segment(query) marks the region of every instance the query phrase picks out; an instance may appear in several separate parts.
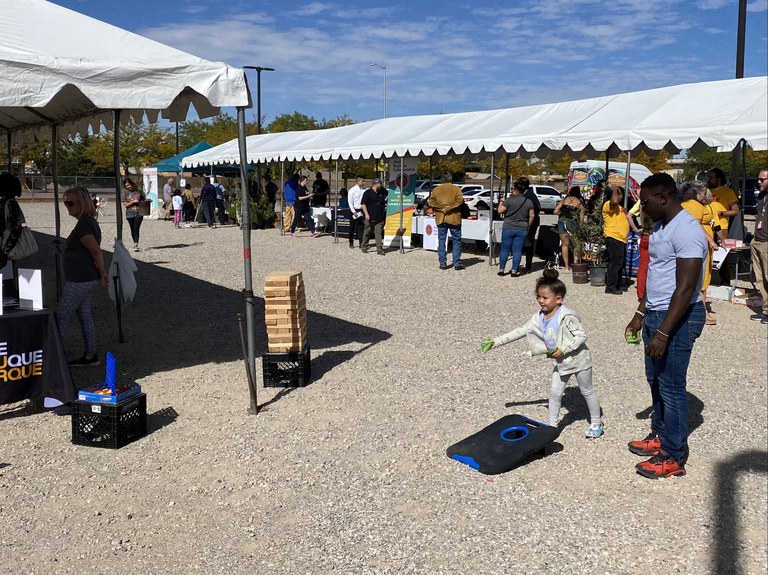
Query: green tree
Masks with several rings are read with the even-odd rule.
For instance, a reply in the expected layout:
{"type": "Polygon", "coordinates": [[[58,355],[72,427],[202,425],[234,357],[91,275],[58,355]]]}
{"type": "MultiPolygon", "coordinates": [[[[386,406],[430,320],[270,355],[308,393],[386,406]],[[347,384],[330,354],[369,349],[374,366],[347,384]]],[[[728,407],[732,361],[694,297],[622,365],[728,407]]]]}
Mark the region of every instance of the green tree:
{"type": "MultiPolygon", "coordinates": [[[[230,141],[238,137],[238,131],[237,118],[226,113],[222,113],[209,119],[188,121],[179,123],[179,144],[180,150],[187,149],[204,140],[214,146],[230,141]]],[[[246,136],[257,134],[258,128],[256,122],[246,122],[246,136]]]]}
{"type": "MultiPolygon", "coordinates": [[[[722,169],[726,175],[730,179],[732,159],[732,152],[717,152],[713,149],[708,148],[696,153],[688,152],[683,171],[683,177],[688,180],[696,178],[699,173],[708,171],[716,167],[722,169]]],[[[745,162],[746,170],[746,177],[755,177],[759,170],[768,166],[768,151],[753,151],[751,147],[747,147],[745,162]]]]}
{"type": "Polygon", "coordinates": [[[87,134],[83,137],[70,137],[60,141],[58,145],[58,173],[62,175],[73,176],[114,176],[114,167],[111,162],[107,165],[97,165],[87,156],[87,149],[91,144],[93,137],[87,134]]]}
{"type": "MultiPolygon", "coordinates": [[[[151,165],[175,153],[175,137],[168,128],[161,128],[156,124],[135,124],[132,120],[129,124],[120,127],[120,162],[123,172],[127,174],[131,168],[138,171],[143,167],[151,165]]],[[[114,133],[110,131],[97,135],[91,139],[86,150],[86,155],[90,161],[99,166],[105,167],[113,164],[114,144],[114,133]]]]}
{"type": "Polygon", "coordinates": [[[266,131],[272,133],[277,133],[295,131],[316,130],[322,127],[320,123],[313,117],[302,114],[297,111],[292,114],[283,114],[275,118],[271,123],[266,126],[266,131]]]}

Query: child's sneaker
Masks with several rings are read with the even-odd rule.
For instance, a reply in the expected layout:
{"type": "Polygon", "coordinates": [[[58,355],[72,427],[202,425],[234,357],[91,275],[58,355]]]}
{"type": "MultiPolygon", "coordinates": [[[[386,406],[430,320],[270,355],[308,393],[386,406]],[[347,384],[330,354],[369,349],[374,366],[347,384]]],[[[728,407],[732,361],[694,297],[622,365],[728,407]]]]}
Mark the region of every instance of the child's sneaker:
{"type": "Polygon", "coordinates": [[[597,424],[592,424],[586,431],[585,436],[588,438],[597,438],[601,437],[604,433],[604,427],[602,423],[597,424]]]}

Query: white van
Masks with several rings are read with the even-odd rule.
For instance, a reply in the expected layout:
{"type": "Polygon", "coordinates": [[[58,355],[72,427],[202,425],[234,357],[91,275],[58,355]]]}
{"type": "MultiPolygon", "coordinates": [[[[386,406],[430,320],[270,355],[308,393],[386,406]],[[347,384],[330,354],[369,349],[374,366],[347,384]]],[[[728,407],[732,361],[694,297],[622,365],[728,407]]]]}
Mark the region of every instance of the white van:
{"type": "Polygon", "coordinates": [[[621,186],[625,188],[631,203],[637,201],[641,182],[653,174],[643,164],[631,163],[629,173],[629,184],[626,183],[627,162],[608,162],[609,173],[607,179],[605,173],[605,161],[595,160],[573,161],[570,165],[566,192],[573,186],[579,186],[582,190],[582,198],[587,199],[592,195],[596,182],[607,180],[609,185],[621,186]]]}

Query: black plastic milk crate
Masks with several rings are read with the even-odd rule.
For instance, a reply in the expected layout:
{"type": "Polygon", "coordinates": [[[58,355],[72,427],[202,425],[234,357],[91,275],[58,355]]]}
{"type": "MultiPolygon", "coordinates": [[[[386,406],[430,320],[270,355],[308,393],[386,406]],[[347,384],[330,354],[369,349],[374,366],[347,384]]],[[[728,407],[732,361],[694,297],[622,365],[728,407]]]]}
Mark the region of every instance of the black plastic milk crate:
{"type": "Polygon", "coordinates": [[[310,349],[308,345],[302,352],[266,352],[262,357],[264,387],[302,387],[308,385],[311,375],[311,366],[310,349]]]}
{"type": "Polygon", "coordinates": [[[100,404],[78,400],[73,402],[72,421],[72,444],[117,449],[146,435],[147,424],[146,403],[146,394],[142,393],[115,404],[100,404]]]}

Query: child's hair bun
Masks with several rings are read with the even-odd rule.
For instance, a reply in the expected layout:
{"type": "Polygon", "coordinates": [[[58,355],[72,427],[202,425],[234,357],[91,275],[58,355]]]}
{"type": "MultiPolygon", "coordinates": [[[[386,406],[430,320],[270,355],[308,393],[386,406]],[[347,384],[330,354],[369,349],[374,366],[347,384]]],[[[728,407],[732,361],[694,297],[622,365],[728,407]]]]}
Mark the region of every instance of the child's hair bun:
{"type": "Polygon", "coordinates": [[[553,268],[548,268],[543,271],[543,277],[549,279],[558,279],[559,275],[559,273],[557,269],[553,268]]]}

